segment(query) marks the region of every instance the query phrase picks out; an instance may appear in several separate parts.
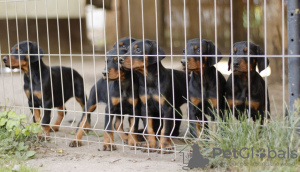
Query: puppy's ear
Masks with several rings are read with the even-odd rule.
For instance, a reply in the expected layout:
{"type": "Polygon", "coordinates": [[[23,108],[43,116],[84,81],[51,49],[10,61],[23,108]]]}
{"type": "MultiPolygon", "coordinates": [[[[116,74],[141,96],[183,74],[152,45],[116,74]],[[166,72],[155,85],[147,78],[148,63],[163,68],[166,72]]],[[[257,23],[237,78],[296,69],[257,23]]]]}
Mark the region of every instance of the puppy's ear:
{"type": "Polygon", "coordinates": [[[229,57],[228,64],[228,71],[230,71],[231,67],[231,57],[229,57]]]}
{"type": "MultiPolygon", "coordinates": [[[[135,42],[137,40],[135,38],[131,38],[131,43],[135,42]]],[[[128,47],[130,45],[129,43],[128,47]]]]}
{"type": "Polygon", "coordinates": [[[150,45],[150,54],[155,55],[159,55],[159,61],[163,60],[165,57],[165,53],[161,47],[157,45],[156,41],[153,41],[147,40],[150,45]]]}
{"type": "MultiPolygon", "coordinates": [[[[265,58],[263,57],[259,57],[255,58],[257,59],[257,64],[259,72],[260,72],[266,68],[269,64],[269,60],[267,57],[266,62],[267,63],[265,66],[265,58]]],[[[256,54],[259,55],[264,55],[264,52],[259,45],[255,45],[256,49],[256,54]]]]}
{"type": "MultiPolygon", "coordinates": [[[[206,40],[205,39],[202,43],[206,44],[207,49],[206,51],[208,55],[214,55],[216,54],[215,50],[215,46],[212,41],[206,40]]],[[[218,56],[217,59],[214,57],[208,57],[208,64],[210,67],[219,62],[222,58],[221,56],[218,56]]],[[[217,55],[222,55],[222,54],[218,48],[217,51],[217,55]]]]}
{"type": "Polygon", "coordinates": [[[30,59],[30,63],[33,63],[38,61],[40,61],[38,60],[42,58],[44,53],[43,49],[38,47],[38,45],[34,42],[29,42],[29,49],[30,59]]]}

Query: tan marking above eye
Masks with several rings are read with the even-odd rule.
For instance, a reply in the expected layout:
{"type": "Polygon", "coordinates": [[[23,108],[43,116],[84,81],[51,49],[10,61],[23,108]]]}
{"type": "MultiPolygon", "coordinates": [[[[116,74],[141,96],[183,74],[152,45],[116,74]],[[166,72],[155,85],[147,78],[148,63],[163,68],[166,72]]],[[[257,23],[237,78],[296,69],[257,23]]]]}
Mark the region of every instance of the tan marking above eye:
{"type": "Polygon", "coordinates": [[[117,57],[114,57],[114,61],[118,60],[117,59],[117,57]]]}
{"type": "Polygon", "coordinates": [[[121,46],[125,43],[122,42],[121,41],[119,45],[121,46]]]}
{"type": "Polygon", "coordinates": [[[246,46],[244,49],[245,52],[248,50],[246,46]]]}
{"type": "Polygon", "coordinates": [[[238,51],[237,50],[236,46],[234,49],[234,52],[238,51]]]}
{"type": "Polygon", "coordinates": [[[138,49],[138,45],[134,45],[135,50],[137,47],[138,49]]]}
{"type": "Polygon", "coordinates": [[[194,47],[195,50],[199,48],[198,47],[196,44],[194,47]]]}

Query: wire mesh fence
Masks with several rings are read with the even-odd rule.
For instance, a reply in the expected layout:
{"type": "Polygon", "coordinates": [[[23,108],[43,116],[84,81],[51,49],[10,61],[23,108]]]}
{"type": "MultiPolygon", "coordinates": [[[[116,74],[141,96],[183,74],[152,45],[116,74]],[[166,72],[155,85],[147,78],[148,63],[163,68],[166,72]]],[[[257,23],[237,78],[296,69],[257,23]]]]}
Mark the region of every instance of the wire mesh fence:
{"type": "MultiPolygon", "coordinates": [[[[42,136],[47,139],[64,140],[70,147],[85,146],[92,144],[99,144],[103,150],[113,150],[120,148],[141,149],[145,152],[158,151],[162,153],[180,152],[182,147],[194,140],[201,141],[210,141],[208,131],[218,130],[213,125],[225,121],[228,116],[233,114],[238,120],[243,112],[249,120],[260,121],[262,125],[267,125],[269,118],[279,120],[284,118],[286,113],[286,102],[288,98],[286,82],[286,51],[287,47],[286,24],[286,4],[284,0],[275,2],[260,0],[234,2],[229,0],[199,1],[178,0],[174,1],[112,0],[94,1],[75,0],[15,1],[0,1],[1,45],[0,53],[3,61],[1,65],[0,102],[1,109],[11,109],[27,115],[32,122],[40,122],[43,128],[42,136]],[[106,8],[100,10],[99,6],[106,8]]],[[[290,59],[299,55],[289,55],[290,59]]]]}

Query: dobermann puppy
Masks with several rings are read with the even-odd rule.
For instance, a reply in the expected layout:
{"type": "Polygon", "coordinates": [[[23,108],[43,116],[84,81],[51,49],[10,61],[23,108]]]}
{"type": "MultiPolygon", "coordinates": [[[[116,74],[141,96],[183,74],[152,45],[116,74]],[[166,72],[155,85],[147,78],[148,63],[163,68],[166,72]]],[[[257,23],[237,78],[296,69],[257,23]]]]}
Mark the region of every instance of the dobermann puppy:
{"type": "MultiPolygon", "coordinates": [[[[188,72],[191,72],[191,79],[189,82],[189,101],[192,103],[189,103],[189,120],[201,120],[207,121],[205,115],[203,120],[202,118],[202,113],[198,110],[201,109],[202,111],[202,99],[204,106],[204,113],[210,115],[213,121],[215,118],[215,113],[217,113],[217,105],[219,105],[219,114],[222,118],[222,114],[225,107],[225,89],[226,81],[224,77],[213,65],[220,61],[223,57],[208,57],[205,55],[215,55],[215,48],[214,44],[210,41],[206,40],[202,40],[195,38],[197,39],[192,39],[187,42],[186,49],[182,50],[188,55],[186,60],[184,56],[182,60],[183,69],[186,70],[186,66],[188,72]],[[203,58],[200,58],[200,51],[202,51],[203,58]],[[202,43],[202,47],[200,47],[200,40],[202,43]],[[218,79],[216,76],[216,71],[218,75],[218,79]],[[216,96],[218,92],[219,97],[216,96]],[[201,75],[202,79],[203,82],[201,82],[201,75]],[[203,87],[201,89],[201,83],[203,87]],[[203,93],[203,99],[201,98],[203,93]]],[[[198,137],[201,131],[201,123],[190,122],[191,126],[190,131],[194,137],[198,137]]],[[[221,53],[218,49],[216,54],[221,55],[221,53]]],[[[206,121],[205,126],[208,129],[208,125],[206,121]]]]}
{"type": "Polygon", "coordinates": [[[134,38],[124,37],[120,39],[119,38],[118,42],[116,42],[113,46],[113,48],[117,48],[117,45],[119,45],[119,48],[123,48],[128,49],[130,45],[130,43],[134,42],[135,41],[137,40],[134,38]]]}
{"type": "Polygon", "coordinates": [[[29,106],[34,114],[33,122],[40,122],[47,136],[52,128],[54,131],[58,131],[60,124],[64,117],[64,103],[73,96],[80,104],[82,108],[84,108],[85,102],[85,96],[84,92],[83,79],[79,73],[72,68],[56,66],[52,67],[47,66],[42,60],[44,52],[42,48],[38,47],[36,43],[28,41],[23,41],[13,46],[10,56],[4,56],[3,61],[7,67],[13,68],[20,68],[24,73],[24,90],[28,99],[29,106]],[[59,110],[57,119],[54,126],[50,127],[49,125],[51,116],[51,110],[44,110],[44,116],[42,120],[40,109],[34,109],[39,107],[50,109],[56,106],[59,110]]]}
{"type": "MultiPolygon", "coordinates": [[[[270,61],[267,58],[267,64],[265,64],[265,58],[261,57],[256,57],[252,55],[264,55],[264,53],[260,46],[250,43],[250,49],[248,50],[247,42],[235,42],[233,49],[233,70],[231,63],[231,58],[229,58],[228,65],[228,70],[232,69],[233,73],[229,77],[227,81],[226,88],[228,105],[232,109],[234,104],[236,108],[235,111],[235,116],[239,119],[241,113],[242,113],[249,108],[249,96],[250,98],[251,116],[254,120],[261,119],[261,123],[263,124],[265,117],[265,83],[263,79],[256,70],[257,65],[259,72],[265,69],[265,65],[268,66],[270,61]],[[234,75],[234,91],[232,85],[232,78],[234,75]],[[250,70],[250,81],[248,81],[248,70],[250,70]],[[247,55],[249,50],[250,57],[250,61],[248,61],[247,55]],[[248,95],[248,88],[250,91],[250,95],[248,95]],[[248,82],[250,82],[250,88],[248,86],[248,82]],[[248,69],[248,64],[249,62],[250,69],[248,69]],[[234,96],[234,103],[233,100],[232,93],[234,96]]],[[[269,98],[267,92],[267,111],[270,112],[270,107],[269,98]]],[[[267,119],[269,119],[269,115],[267,112],[267,119]]]]}
{"type": "MultiPolygon", "coordinates": [[[[186,86],[185,82],[186,78],[185,72],[174,70],[174,90],[172,88],[172,71],[166,68],[161,64],[161,60],[165,58],[165,54],[161,47],[159,47],[155,41],[147,40],[138,40],[133,42],[130,48],[132,54],[132,58],[129,51],[127,52],[125,57],[120,59],[122,66],[126,69],[132,69],[137,72],[139,80],[139,96],[142,102],[141,110],[141,114],[144,115],[144,124],[147,124],[146,130],[148,135],[149,148],[156,148],[155,132],[159,133],[161,129],[160,143],[159,147],[165,150],[171,149],[172,144],[169,137],[162,137],[165,136],[179,136],[179,131],[181,115],[177,113],[173,114],[173,107],[171,106],[173,103],[173,91],[174,91],[175,107],[180,112],[180,106],[186,102],[182,96],[186,97],[186,86]],[[159,115],[161,109],[161,119],[159,115]],[[159,110],[159,102],[161,106],[159,110]],[[146,119],[146,114],[148,114],[146,119]]],[[[146,152],[146,149],[142,150],[146,152]]]]}
{"type": "MultiPolygon", "coordinates": [[[[129,145],[133,146],[138,143],[137,137],[138,125],[139,118],[134,116],[140,116],[140,103],[138,95],[138,79],[135,74],[131,78],[131,72],[119,68],[119,63],[118,52],[117,48],[112,48],[108,53],[106,62],[107,66],[103,73],[103,78],[97,81],[96,85],[93,86],[90,92],[89,98],[87,102],[87,106],[81,120],[79,124],[79,128],[75,137],[73,141],[69,145],[70,147],[81,146],[81,140],[83,133],[83,128],[88,128],[90,125],[90,113],[96,109],[97,103],[106,103],[105,114],[105,124],[104,129],[109,131],[104,132],[104,143],[103,150],[116,150],[116,146],[112,143],[114,142],[112,123],[115,114],[127,114],[131,115],[129,118],[129,123],[130,127],[129,132],[130,135],[125,134],[123,128],[123,124],[121,116],[117,115],[115,120],[114,127],[116,130],[121,131],[120,135],[123,141],[128,142],[129,145]],[[108,78],[108,89],[107,86],[107,80],[108,78]],[[120,85],[121,87],[121,96],[120,93],[120,85]]],[[[119,48],[119,55],[124,55],[127,51],[127,49],[119,48]]]]}

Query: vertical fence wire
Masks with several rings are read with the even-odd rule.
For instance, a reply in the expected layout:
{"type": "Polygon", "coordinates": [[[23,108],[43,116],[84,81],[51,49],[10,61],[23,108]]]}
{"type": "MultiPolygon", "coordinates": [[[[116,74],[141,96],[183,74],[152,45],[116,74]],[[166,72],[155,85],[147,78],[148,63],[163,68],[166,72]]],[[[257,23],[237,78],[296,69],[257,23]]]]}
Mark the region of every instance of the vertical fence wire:
{"type": "MultiPolygon", "coordinates": [[[[92,27],[92,41],[91,39],[92,45],[92,55],[93,63],[94,79],[95,88],[96,100],[96,105],[98,102],[98,92],[97,85],[96,70],[95,47],[95,43],[94,36],[95,38],[94,29],[94,7],[92,6],[93,4],[93,0],[90,1],[91,11],[91,17],[92,23],[91,21],[92,27]]],[[[96,127],[97,121],[98,123],[98,118],[99,108],[95,108],[97,109],[97,113],[96,117],[97,119],[95,124],[93,128],[96,127]]],[[[85,114],[83,114],[87,116],[92,114],[88,114],[89,109],[85,108],[85,114]]],[[[82,118],[86,120],[84,123],[89,123],[88,118],[82,118]]],[[[89,138],[89,137],[87,133],[85,132],[87,136],[87,141],[89,138]]],[[[94,131],[93,131],[97,137],[97,134],[94,129],[94,131]]],[[[84,106],[87,107],[87,105],[84,106]]],[[[91,127],[91,124],[90,125],[91,127]]]]}
{"type": "MultiPolygon", "coordinates": [[[[231,55],[228,60],[231,60],[231,64],[230,64],[232,80],[231,79],[232,83],[231,81],[232,88],[230,89],[234,90],[232,92],[232,109],[231,114],[232,112],[232,117],[236,116],[235,115],[235,96],[234,92],[235,88],[234,81],[235,78],[233,72],[233,64],[234,60],[233,49],[234,42],[233,41],[233,0],[230,0],[230,12],[231,10],[230,15],[230,36],[231,34],[230,41],[230,55],[231,55]]],[[[226,102],[225,107],[227,107],[227,104],[229,109],[231,108],[231,105],[227,102],[228,100],[226,99],[226,102]]],[[[225,111],[225,114],[223,115],[227,115],[225,111]]],[[[229,113],[230,113],[230,111],[226,112],[229,113]]]]}
{"type": "MultiPolygon", "coordinates": [[[[26,40],[29,41],[29,31],[28,22],[27,3],[25,3],[25,13],[26,29],[26,40]]],[[[30,87],[29,92],[30,90],[30,96],[33,97],[33,92],[32,75],[31,70],[28,70],[29,76],[30,87]]],[[[32,106],[30,110],[33,112],[32,115],[33,119],[34,118],[36,117],[34,116],[37,112],[35,111],[38,110],[40,111],[40,108],[36,109],[36,107],[32,106]]],[[[31,62],[30,57],[28,60],[29,65],[29,69],[31,69],[31,62]]],[[[32,98],[31,102],[33,106],[34,104],[34,100],[32,98]]],[[[28,50],[27,55],[29,57],[30,53],[28,50]]],[[[29,51],[29,44],[27,44],[27,48],[29,51]]]]}
{"type": "MultiPolygon", "coordinates": [[[[47,38],[47,42],[48,58],[49,66],[51,66],[50,49],[50,43],[49,28],[48,14],[47,1],[45,1],[45,10],[46,18],[45,16],[46,20],[46,28],[47,38]]],[[[52,69],[53,68],[49,67],[50,82],[51,96],[52,105],[54,105],[54,101],[53,88],[52,70],[52,69]]]]}
{"type": "MultiPolygon", "coordinates": [[[[134,88],[135,87],[133,79],[134,77],[134,72],[132,68],[132,54],[131,47],[132,43],[133,42],[129,41],[129,47],[130,63],[131,68],[130,73],[132,80],[131,78],[132,90],[132,94],[133,92],[132,97],[133,95],[132,99],[135,100],[135,96],[137,97],[140,95],[135,95],[134,88]]],[[[130,0],[127,0],[128,20],[128,28],[129,30],[127,31],[130,33],[128,33],[130,41],[132,39],[131,30],[131,23],[130,6],[130,0]]],[[[133,118],[134,124],[133,122],[132,127],[134,127],[136,122],[136,113],[134,105],[132,108],[133,108],[133,118]]],[[[134,150],[136,154],[137,152],[137,144],[135,142],[134,150]]],[[[140,118],[142,114],[138,114],[138,118],[140,118]]],[[[132,132],[133,128],[131,128],[129,132],[133,133],[132,132]]],[[[146,137],[143,134],[144,138],[146,137]]],[[[141,118],[142,120],[144,119],[142,118],[141,118]]],[[[134,136],[129,136],[132,137],[134,136]]],[[[144,131],[143,132],[144,134],[144,131]]]]}
{"type": "Polygon", "coordinates": [[[281,16],[282,26],[281,24],[282,30],[282,95],[283,93],[282,98],[282,117],[284,120],[285,116],[285,106],[286,108],[285,103],[286,103],[285,100],[285,13],[284,6],[285,0],[282,0],[281,5],[281,9],[282,11],[281,16]]]}
{"type": "MultiPolygon", "coordinates": [[[[105,57],[107,60],[107,49],[106,34],[106,12],[105,8],[103,8],[104,13],[104,47],[105,57]]],[[[108,110],[108,114],[106,114],[106,111],[105,114],[106,115],[110,116],[109,117],[108,125],[106,127],[105,125],[105,129],[104,132],[107,133],[108,133],[108,129],[107,129],[110,122],[111,124],[111,109],[109,108],[110,106],[110,101],[108,101],[107,104],[108,110]]],[[[110,96],[109,88],[109,84],[108,80],[106,81],[107,85],[107,100],[109,100],[110,96]]],[[[106,71],[108,74],[107,66],[107,62],[106,65],[106,71]]],[[[111,142],[113,138],[112,139],[109,135],[110,142],[111,142]]],[[[105,3],[104,5],[104,0],[103,2],[103,7],[104,7],[105,3]]]]}
{"type": "MultiPolygon", "coordinates": [[[[146,124],[145,129],[148,128],[149,124],[148,104],[148,100],[147,96],[148,98],[147,87],[147,80],[146,75],[147,77],[147,71],[145,67],[144,68],[144,78],[145,94],[145,100],[146,116],[147,121],[146,124]]],[[[145,28],[144,23],[144,6],[143,2],[145,1],[141,0],[141,11],[142,17],[141,15],[142,19],[142,39],[144,43],[145,41],[145,33],[144,26],[145,28]]],[[[145,45],[143,42],[143,60],[144,66],[146,66],[145,51],[145,45]]],[[[145,139],[147,144],[148,150],[148,156],[150,153],[150,144],[148,140],[146,139],[145,139]]],[[[149,137],[153,135],[151,134],[153,133],[149,134],[149,130],[147,130],[148,135],[149,137]]],[[[153,120],[153,118],[150,119],[153,120]]],[[[145,130],[144,131],[145,133],[145,130]]]]}
{"type": "MultiPolygon", "coordinates": [[[[216,76],[216,86],[217,102],[217,113],[215,113],[219,116],[220,115],[219,112],[220,107],[219,106],[219,101],[220,97],[219,93],[218,89],[219,91],[218,77],[219,79],[217,66],[218,60],[218,32],[217,28],[218,24],[217,17],[217,2],[218,1],[214,0],[214,11],[215,25],[215,29],[214,27],[215,33],[215,53],[216,69],[215,68],[216,76]]],[[[214,57],[209,57],[212,58],[214,57]]]]}
{"type": "MultiPolygon", "coordinates": [[[[84,64],[84,60],[83,45],[83,34],[82,27],[83,29],[82,23],[81,8],[82,8],[81,5],[81,0],[78,0],[79,12],[79,28],[80,32],[79,30],[80,38],[80,54],[81,60],[82,76],[84,82],[85,80],[84,64]]],[[[83,89],[86,90],[86,84],[87,83],[83,82],[83,89]]],[[[87,101],[86,98],[84,99],[85,103],[85,110],[86,108],[87,101]]],[[[87,142],[88,146],[89,147],[88,137],[87,140],[82,140],[87,142]]],[[[78,130],[81,129],[83,130],[85,128],[77,128],[78,130]]],[[[84,112],[83,114],[87,115],[88,114],[84,112]]],[[[74,119],[73,121],[72,125],[74,123],[74,119]]],[[[76,139],[77,140],[78,140],[77,136],[76,139]]]]}
{"type": "MultiPolygon", "coordinates": [[[[20,42],[19,35],[19,28],[18,21],[17,6],[17,2],[15,2],[15,6],[16,22],[16,26],[17,34],[16,32],[17,38],[17,42],[20,42]]],[[[25,114],[25,107],[24,98],[24,94],[22,94],[22,113],[25,114]]],[[[23,85],[24,83],[22,76],[22,72],[20,69],[19,71],[21,84],[23,85]]],[[[19,66],[21,66],[20,61],[19,62],[19,66]]],[[[18,49],[18,53],[20,54],[20,52],[18,49]]],[[[20,55],[19,56],[20,58],[20,55]]]]}
{"type": "MultiPolygon", "coordinates": [[[[8,14],[7,10],[8,12],[7,3],[6,1],[5,3],[6,16],[7,30],[8,45],[8,49],[12,49],[10,47],[10,35],[9,24],[8,14]]],[[[12,90],[13,98],[12,104],[15,104],[15,93],[14,89],[13,85],[14,86],[13,77],[12,73],[13,75],[13,70],[11,70],[10,75],[11,79],[10,77],[11,81],[11,88],[13,88],[12,90]]],[[[9,58],[10,62],[10,68],[11,66],[11,58],[9,58]]],[[[8,55],[11,56],[10,52],[9,51],[8,55]]]]}
{"type": "MultiPolygon", "coordinates": [[[[43,91],[43,82],[41,69],[40,48],[36,48],[38,49],[37,53],[38,59],[39,57],[38,64],[39,76],[38,76],[40,80],[40,90],[42,102],[42,106],[39,108],[41,108],[39,114],[40,112],[40,124],[45,125],[50,128],[49,131],[49,133],[51,129],[50,126],[51,120],[49,124],[43,124],[43,120],[46,111],[50,111],[51,114],[51,110],[47,109],[47,110],[44,109],[49,107],[45,107],[43,91]],[[41,113],[42,112],[44,113],[41,113]]],[[[41,47],[39,45],[39,34],[38,30],[39,30],[38,24],[37,13],[37,1],[35,1],[35,6],[34,4],[35,11],[35,15],[36,29],[37,43],[37,47],[41,47]]],[[[47,137],[51,136],[49,134],[48,136],[46,132],[46,137],[47,137]]],[[[56,143],[56,138],[55,141],[56,143]]],[[[34,104],[33,106],[35,106],[34,104]]],[[[29,58],[30,60],[30,57],[29,58]]]]}
{"type": "MultiPolygon", "coordinates": [[[[70,19],[70,13],[69,4],[69,0],[67,0],[67,12],[68,28],[68,34],[69,44],[70,60],[70,66],[72,70],[73,68],[73,61],[72,44],[71,32],[70,19]]],[[[74,76],[74,72],[75,71],[71,70],[72,86],[72,94],[75,96],[74,76]]],[[[67,108],[63,107],[64,108],[60,111],[64,113],[63,117],[63,121],[62,119],[61,123],[64,121],[65,117],[65,112],[66,114],[65,109],[67,108]]],[[[73,108],[74,110],[72,111],[76,111],[76,101],[75,100],[73,104],[73,108]]],[[[76,114],[75,112],[74,114],[76,114]]]]}
{"type": "MultiPolygon", "coordinates": [[[[119,86],[119,91],[120,105],[120,117],[121,122],[119,124],[118,128],[115,128],[122,141],[122,148],[124,153],[124,144],[126,140],[122,140],[124,139],[121,137],[122,132],[124,133],[123,126],[123,122],[124,116],[123,112],[122,93],[121,78],[121,74],[119,69],[121,68],[120,65],[120,63],[118,63],[119,86]],[[120,130],[121,128],[122,130],[121,132],[120,130]]],[[[114,1],[115,5],[115,20],[116,26],[116,43],[117,53],[118,61],[120,56],[119,51],[119,46],[118,42],[119,42],[118,23],[118,15],[117,0],[114,1]]],[[[132,104],[134,107],[134,103],[132,104]]],[[[127,137],[131,137],[130,135],[127,137]]],[[[133,78],[130,79],[133,80],[133,78]]],[[[133,84],[132,87],[134,87],[133,84]]],[[[134,98],[133,101],[134,102],[134,98]]],[[[115,120],[117,120],[116,118],[115,120]]],[[[117,116],[116,117],[117,119],[117,116]]]]}
{"type": "MultiPolygon", "coordinates": [[[[264,56],[264,69],[267,69],[267,53],[268,55],[267,48],[267,10],[266,5],[267,7],[266,0],[264,0],[264,6],[263,4],[264,12],[264,53],[265,51],[264,56]]],[[[268,103],[269,103],[268,100],[268,89],[267,85],[268,85],[267,75],[264,77],[265,81],[265,86],[264,84],[265,90],[264,89],[265,95],[265,101],[264,99],[265,103],[265,112],[263,112],[261,113],[266,115],[265,116],[264,123],[265,125],[268,120],[268,103]]],[[[258,57],[261,58],[263,57],[258,57]]]]}
{"type": "MultiPolygon", "coordinates": [[[[159,63],[160,65],[159,56],[160,56],[158,50],[159,46],[158,37],[158,31],[157,14],[157,0],[155,0],[155,26],[156,40],[156,44],[157,44],[156,48],[157,56],[156,55],[157,63],[157,70],[158,74],[157,77],[158,83],[157,81],[158,87],[158,95],[159,113],[159,118],[162,119],[161,97],[160,82],[160,68],[159,63]]],[[[162,124],[160,119],[160,125],[158,130],[156,134],[158,135],[160,129],[162,126],[162,130],[164,130],[165,124],[166,126],[165,121],[169,119],[164,119],[161,121],[163,121],[162,124]]],[[[164,138],[163,133],[165,136],[165,133],[161,132],[161,136],[160,138],[161,140],[163,136],[164,138]]],[[[160,145],[162,150],[163,146],[163,145],[160,145]]],[[[162,153],[164,151],[161,151],[161,155],[162,153]]],[[[156,57],[151,57],[154,58],[156,57]]],[[[165,118],[165,116],[163,117],[165,118]]],[[[174,102],[173,103],[174,105],[174,102]]]]}
{"type": "MultiPolygon", "coordinates": [[[[248,81],[248,95],[246,99],[247,99],[248,103],[248,108],[249,106],[247,114],[248,118],[248,122],[250,121],[251,113],[251,88],[250,83],[251,85],[250,76],[250,69],[249,71],[250,67],[250,4],[249,0],[247,0],[247,62],[248,60],[247,67],[248,70],[247,71],[248,77],[247,75],[248,81]]],[[[246,103],[247,105],[247,102],[246,103]]]]}

